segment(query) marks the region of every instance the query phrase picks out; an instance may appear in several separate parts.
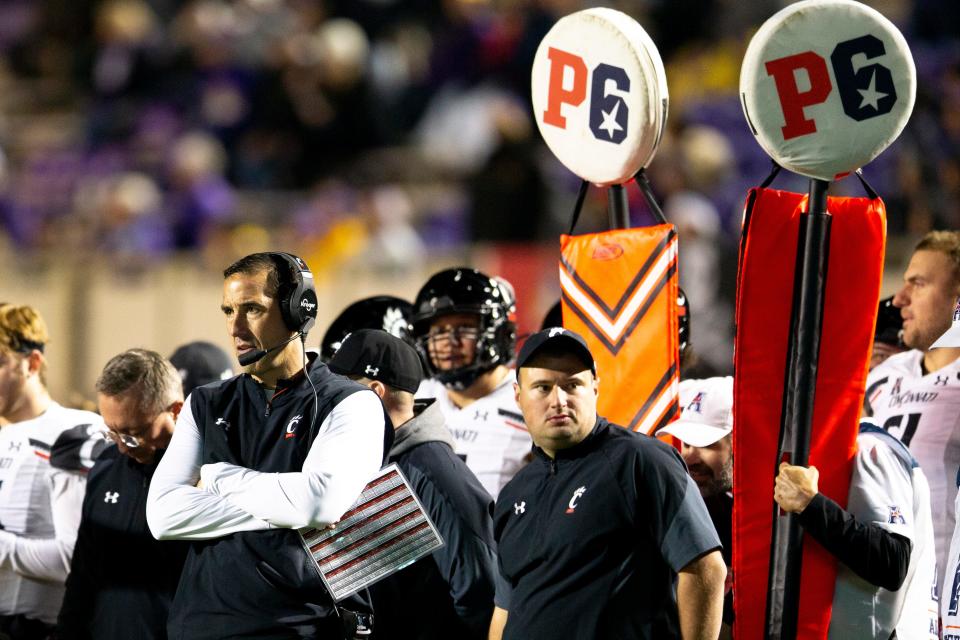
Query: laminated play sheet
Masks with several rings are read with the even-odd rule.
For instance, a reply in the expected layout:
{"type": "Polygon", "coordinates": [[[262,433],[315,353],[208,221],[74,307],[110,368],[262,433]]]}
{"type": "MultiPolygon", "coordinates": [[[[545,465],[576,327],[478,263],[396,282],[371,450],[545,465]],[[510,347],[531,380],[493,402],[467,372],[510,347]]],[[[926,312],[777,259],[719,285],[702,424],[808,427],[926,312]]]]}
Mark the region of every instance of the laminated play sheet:
{"type": "Polygon", "coordinates": [[[315,563],[325,584],[336,602],[390,575],[443,546],[444,542],[403,475],[394,463],[384,468],[364,489],[359,499],[334,526],[323,529],[306,528],[299,530],[305,548],[315,563]]]}

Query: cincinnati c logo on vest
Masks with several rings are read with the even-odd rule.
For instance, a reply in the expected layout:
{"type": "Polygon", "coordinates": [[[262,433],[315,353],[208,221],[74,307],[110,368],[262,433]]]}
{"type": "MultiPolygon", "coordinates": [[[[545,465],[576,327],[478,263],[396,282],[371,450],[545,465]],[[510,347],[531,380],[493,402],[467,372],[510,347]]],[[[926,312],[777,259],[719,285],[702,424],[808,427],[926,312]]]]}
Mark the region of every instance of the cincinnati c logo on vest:
{"type": "Polygon", "coordinates": [[[292,438],[296,436],[296,427],[302,418],[302,415],[296,415],[289,421],[286,427],[285,432],[284,438],[288,439],[292,438]]]}

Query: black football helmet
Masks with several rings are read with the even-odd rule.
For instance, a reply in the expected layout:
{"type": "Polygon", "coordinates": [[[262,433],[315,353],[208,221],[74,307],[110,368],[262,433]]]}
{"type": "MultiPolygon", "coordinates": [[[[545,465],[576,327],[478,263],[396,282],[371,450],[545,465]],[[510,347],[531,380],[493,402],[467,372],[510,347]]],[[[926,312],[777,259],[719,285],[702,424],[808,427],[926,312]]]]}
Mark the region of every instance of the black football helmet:
{"type": "Polygon", "coordinates": [[[413,345],[411,319],[414,307],[407,301],[393,296],[379,295],[356,301],[343,310],[328,328],[321,342],[320,357],[323,362],[328,362],[339,348],[341,343],[350,333],[362,329],[378,329],[383,330],[413,345]]]}
{"type": "Polygon", "coordinates": [[[482,374],[502,364],[509,364],[514,357],[516,339],[515,298],[511,285],[501,278],[493,278],[475,269],[461,267],[445,270],[434,274],[421,289],[414,302],[413,331],[416,346],[427,366],[429,374],[449,388],[460,390],[468,387],[482,374]],[[435,367],[429,353],[428,336],[431,323],[441,316],[460,313],[477,315],[480,321],[478,341],[474,361],[456,369],[442,371],[435,367]]]}
{"type": "Polygon", "coordinates": [[[903,347],[902,338],[903,320],[899,309],[893,305],[893,296],[880,300],[879,305],[875,331],[874,341],[899,347],[903,347]]]}

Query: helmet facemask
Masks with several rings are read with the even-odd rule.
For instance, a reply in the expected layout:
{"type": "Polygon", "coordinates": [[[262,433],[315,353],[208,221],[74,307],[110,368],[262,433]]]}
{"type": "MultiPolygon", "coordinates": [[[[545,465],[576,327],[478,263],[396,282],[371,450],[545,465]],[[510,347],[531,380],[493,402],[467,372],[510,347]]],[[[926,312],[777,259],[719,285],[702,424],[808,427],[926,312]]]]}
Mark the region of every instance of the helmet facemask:
{"type": "MultiPolygon", "coordinates": [[[[427,322],[428,325],[447,316],[459,314],[468,314],[478,319],[476,342],[472,360],[454,368],[446,369],[439,368],[435,363],[436,353],[432,353],[432,342],[436,340],[428,329],[422,332],[417,331],[416,345],[427,365],[429,374],[447,387],[454,390],[463,390],[470,386],[483,374],[502,364],[508,364],[515,336],[515,324],[506,317],[495,317],[496,310],[488,309],[484,311],[473,311],[459,310],[438,314],[427,322]],[[509,349],[503,348],[510,345],[509,349]]],[[[455,337],[451,336],[443,339],[454,341],[462,346],[463,342],[475,338],[461,336],[455,337]]],[[[457,346],[451,345],[450,349],[457,349],[457,346]]]]}
{"type": "MultiPolygon", "coordinates": [[[[462,390],[468,388],[482,375],[500,365],[508,365],[513,358],[516,335],[514,318],[515,306],[512,292],[500,281],[475,270],[462,268],[444,271],[434,275],[420,292],[415,303],[416,311],[413,320],[413,331],[417,347],[425,362],[430,375],[452,390],[462,390]],[[444,316],[467,315],[478,319],[475,353],[471,361],[449,369],[437,368],[431,353],[430,328],[444,316]]],[[[465,328],[461,328],[458,343],[465,339],[462,334],[465,328]]],[[[446,339],[455,340],[454,335],[446,339]]]]}

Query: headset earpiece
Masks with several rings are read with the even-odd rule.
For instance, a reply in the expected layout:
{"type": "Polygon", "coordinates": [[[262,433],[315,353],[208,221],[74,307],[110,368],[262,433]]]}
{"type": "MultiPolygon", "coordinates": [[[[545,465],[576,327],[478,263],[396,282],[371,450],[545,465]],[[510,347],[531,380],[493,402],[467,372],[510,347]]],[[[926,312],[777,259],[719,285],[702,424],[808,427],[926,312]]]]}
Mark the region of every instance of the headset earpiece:
{"type": "Polygon", "coordinates": [[[287,327],[292,331],[299,331],[306,335],[315,324],[318,308],[318,302],[312,274],[304,261],[295,255],[281,252],[271,252],[271,256],[276,260],[280,275],[280,284],[278,296],[282,316],[287,327]]]}

